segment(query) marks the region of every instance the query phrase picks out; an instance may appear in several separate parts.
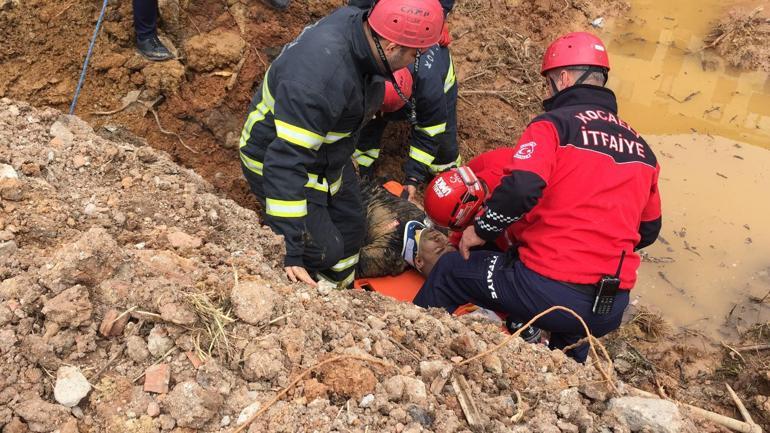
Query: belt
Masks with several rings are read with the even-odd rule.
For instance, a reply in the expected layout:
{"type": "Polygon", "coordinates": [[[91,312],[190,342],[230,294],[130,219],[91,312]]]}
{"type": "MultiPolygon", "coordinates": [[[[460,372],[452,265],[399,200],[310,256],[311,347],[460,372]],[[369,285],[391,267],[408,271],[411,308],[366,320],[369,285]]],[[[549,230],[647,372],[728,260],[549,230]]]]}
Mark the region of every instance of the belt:
{"type": "Polygon", "coordinates": [[[597,286],[592,284],[582,284],[562,282],[562,283],[580,293],[588,295],[592,297],[596,295],[597,286]]]}

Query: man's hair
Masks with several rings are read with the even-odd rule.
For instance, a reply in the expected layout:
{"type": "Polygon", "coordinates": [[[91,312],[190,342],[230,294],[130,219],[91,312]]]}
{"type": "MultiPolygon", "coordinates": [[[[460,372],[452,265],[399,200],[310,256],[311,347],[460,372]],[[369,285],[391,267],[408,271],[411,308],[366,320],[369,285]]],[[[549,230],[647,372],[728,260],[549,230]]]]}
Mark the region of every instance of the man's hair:
{"type": "MultiPolygon", "coordinates": [[[[555,68],[547,72],[548,77],[555,80],[560,75],[562,71],[568,72],[572,78],[576,80],[586,71],[583,69],[575,67],[566,66],[564,67],[555,68]]],[[[583,84],[589,84],[599,86],[605,86],[605,75],[597,71],[593,71],[588,73],[588,76],[584,79],[583,84]]]]}

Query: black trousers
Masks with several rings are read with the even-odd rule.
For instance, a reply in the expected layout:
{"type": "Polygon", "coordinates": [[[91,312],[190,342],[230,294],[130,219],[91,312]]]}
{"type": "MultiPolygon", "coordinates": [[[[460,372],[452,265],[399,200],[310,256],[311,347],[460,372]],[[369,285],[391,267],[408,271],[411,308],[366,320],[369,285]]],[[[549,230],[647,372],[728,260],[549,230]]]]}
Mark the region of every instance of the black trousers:
{"type": "MultiPolygon", "coordinates": [[[[308,200],[308,212],[304,219],[304,244],[303,265],[316,278],[323,278],[343,287],[352,286],[360,250],[363,244],[366,232],[365,217],[358,179],[351,160],[344,168],[342,174],[343,178],[340,190],[334,195],[328,194],[324,203],[314,200],[308,200]]],[[[243,166],[243,172],[253,192],[264,210],[265,206],[265,197],[262,185],[262,178],[243,166]]],[[[265,222],[264,211],[262,217],[265,222]]]]}
{"type": "Polygon", "coordinates": [[[158,0],[133,0],[133,10],[135,31],[137,39],[146,39],[156,35],[158,12],[158,0]]]}
{"type": "MultiPolygon", "coordinates": [[[[414,300],[415,304],[424,307],[441,307],[452,313],[458,306],[469,302],[494,311],[507,313],[518,322],[525,323],[541,312],[557,304],[572,309],[585,321],[592,335],[600,337],[620,327],[623,313],[629,301],[629,292],[623,289],[618,293],[611,313],[600,316],[591,313],[594,297],[566,284],[546,277],[527,268],[521,261],[515,260],[509,264],[505,254],[486,251],[473,251],[468,261],[463,259],[458,252],[448,253],[441,257],[414,300]]],[[[550,348],[562,349],[575,343],[585,336],[584,329],[574,316],[563,311],[554,311],[538,320],[534,325],[550,332],[550,348]]],[[[580,362],[585,361],[589,348],[586,343],[568,352],[569,356],[580,362]]]]}

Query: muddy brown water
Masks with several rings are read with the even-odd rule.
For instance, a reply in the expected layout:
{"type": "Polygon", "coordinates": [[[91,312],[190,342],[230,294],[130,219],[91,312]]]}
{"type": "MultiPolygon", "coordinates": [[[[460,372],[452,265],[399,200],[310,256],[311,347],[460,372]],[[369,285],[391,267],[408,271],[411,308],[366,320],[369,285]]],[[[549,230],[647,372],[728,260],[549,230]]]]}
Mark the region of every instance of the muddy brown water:
{"type": "Polygon", "coordinates": [[[660,312],[675,325],[700,331],[711,337],[728,338],[753,324],[770,321],[770,199],[770,78],[766,72],[732,70],[711,54],[702,51],[703,39],[713,22],[734,7],[752,8],[767,1],[634,0],[628,16],[609,21],[605,29],[597,31],[608,43],[613,69],[609,85],[618,95],[621,115],[642,132],[655,150],[662,165],[661,189],[664,202],[664,225],[659,242],[647,249],[648,259],[640,268],[640,281],[633,293],[639,303],[660,312]],[[756,302],[766,296],[764,303],[756,302]]]}

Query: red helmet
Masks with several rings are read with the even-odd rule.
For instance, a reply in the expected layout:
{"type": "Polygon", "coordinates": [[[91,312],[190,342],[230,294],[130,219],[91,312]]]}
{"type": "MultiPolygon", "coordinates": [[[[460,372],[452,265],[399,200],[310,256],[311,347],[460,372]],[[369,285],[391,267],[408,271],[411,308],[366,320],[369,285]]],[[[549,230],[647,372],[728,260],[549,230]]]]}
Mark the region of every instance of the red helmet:
{"type": "Polygon", "coordinates": [[[380,36],[401,46],[423,49],[434,45],[439,41],[444,23],[444,15],[442,7],[438,0],[379,0],[374,6],[369,15],[368,22],[372,29],[380,36]]]}
{"type": "Polygon", "coordinates": [[[448,228],[452,230],[459,231],[470,225],[482,206],[488,194],[486,186],[469,167],[457,167],[438,175],[430,182],[425,191],[424,198],[424,208],[431,221],[439,226],[448,228]]]}
{"type": "Polygon", "coordinates": [[[541,70],[542,75],[552,69],[568,66],[595,66],[610,69],[608,56],[606,48],[602,41],[595,35],[585,32],[576,32],[561,36],[549,45],[544,54],[541,70]]]}
{"type": "MultiPolygon", "coordinates": [[[[389,79],[385,83],[385,91],[383,103],[381,109],[382,112],[387,113],[398,111],[405,105],[405,101],[399,96],[394,87],[393,83],[389,79]]],[[[412,94],[413,80],[412,75],[408,68],[402,68],[393,73],[395,80],[406,99],[410,99],[412,94]]]]}

